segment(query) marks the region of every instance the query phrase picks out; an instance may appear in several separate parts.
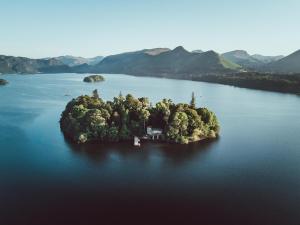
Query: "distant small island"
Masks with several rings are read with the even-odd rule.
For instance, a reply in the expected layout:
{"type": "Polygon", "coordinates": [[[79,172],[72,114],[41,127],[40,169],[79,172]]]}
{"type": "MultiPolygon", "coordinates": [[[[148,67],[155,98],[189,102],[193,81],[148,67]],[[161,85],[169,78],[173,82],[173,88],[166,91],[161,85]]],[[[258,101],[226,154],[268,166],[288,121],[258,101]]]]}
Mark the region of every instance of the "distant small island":
{"type": "Polygon", "coordinates": [[[209,138],[217,138],[220,128],[216,115],[206,108],[196,108],[194,93],[192,97],[190,104],[183,103],[175,104],[169,99],[164,99],[153,106],[146,97],[136,98],[129,94],[124,97],[121,93],[111,101],[105,101],[100,98],[96,89],[92,96],[84,95],[70,101],[67,105],[61,116],[60,122],[61,128],[65,136],[77,143],[82,143],[94,141],[103,142],[115,142],[133,140],[134,138],[157,139],[171,143],[187,144],[209,138]]]}
{"type": "Polygon", "coordinates": [[[91,75],[86,77],[85,77],[83,81],[86,82],[87,82],[91,83],[104,81],[104,77],[100,75],[91,75]]]}
{"type": "Polygon", "coordinates": [[[0,79],[0,86],[2,86],[8,84],[8,81],[4,80],[5,79],[0,79]]]}

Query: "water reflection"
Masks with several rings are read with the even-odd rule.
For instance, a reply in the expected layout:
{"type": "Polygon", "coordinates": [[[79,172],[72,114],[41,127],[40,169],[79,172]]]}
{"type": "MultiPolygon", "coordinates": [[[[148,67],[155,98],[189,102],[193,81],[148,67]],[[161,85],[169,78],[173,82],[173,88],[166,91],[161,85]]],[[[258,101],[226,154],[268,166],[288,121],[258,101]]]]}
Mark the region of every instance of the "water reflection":
{"type": "Polygon", "coordinates": [[[64,139],[66,144],[67,144],[74,154],[76,154],[88,159],[91,163],[103,163],[106,161],[111,160],[112,157],[117,158],[122,160],[129,159],[137,160],[141,162],[150,162],[152,157],[157,157],[163,160],[162,161],[175,166],[183,164],[195,158],[204,157],[209,150],[217,143],[219,138],[218,139],[204,140],[200,142],[196,143],[192,143],[187,145],[173,144],[146,141],[142,143],[141,147],[134,147],[131,142],[115,143],[94,143],[78,144],[71,141],[65,137],[64,139]]]}
{"type": "Polygon", "coordinates": [[[171,160],[171,163],[176,164],[181,164],[200,156],[202,157],[207,154],[209,150],[213,149],[212,146],[218,143],[218,139],[208,139],[197,143],[193,143],[186,145],[174,144],[176,145],[168,144],[163,144],[159,146],[159,150],[162,152],[165,157],[171,160]]]}

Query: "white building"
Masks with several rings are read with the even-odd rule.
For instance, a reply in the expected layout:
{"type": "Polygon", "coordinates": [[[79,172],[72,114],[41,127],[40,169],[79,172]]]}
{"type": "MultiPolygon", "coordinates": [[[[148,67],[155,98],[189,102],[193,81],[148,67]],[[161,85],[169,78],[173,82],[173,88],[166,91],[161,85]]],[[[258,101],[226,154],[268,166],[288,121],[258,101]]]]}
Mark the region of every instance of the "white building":
{"type": "Polygon", "coordinates": [[[148,126],[147,129],[147,134],[150,138],[154,140],[156,139],[158,140],[162,134],[162,129],[154,128],[153,128],[150,126],[148,126]]]}

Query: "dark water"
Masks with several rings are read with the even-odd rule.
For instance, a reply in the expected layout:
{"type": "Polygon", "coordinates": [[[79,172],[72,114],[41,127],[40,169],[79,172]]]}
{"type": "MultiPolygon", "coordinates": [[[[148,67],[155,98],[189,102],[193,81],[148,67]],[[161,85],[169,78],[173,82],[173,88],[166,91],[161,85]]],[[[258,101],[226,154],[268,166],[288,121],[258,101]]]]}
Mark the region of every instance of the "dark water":
{"type": "Polygon", "coordinates": [[[186,224],[223,224],[292,225],[300,224],[300,98],[292,95],[251,90],[207,83],[150,78],[140,78],[122,75],[106,75],[106,81],[98,84],[88,84],[81,82],[84,75],[68,74],[19,76],[18,75],[2,76],[10,82],[8,86],[0,87],[0,225],[21,224],[64,224],[186,224]],[[60,114],[69,100],[81,94],[89,94],[97,87],[103,99],[110,99],[121,91],[139,96],[148,96],[153,103],[165,97],[171,98],[176,102],[189,102],[192,90],[196,93],[198,106],[205,106],[216,112],[222,127],[221,136],[218,140],[185,146],[154,143],[143,144],[139,150],[128,144],[93,145],[75,146],[64,139],[58,124],[60,114]]]}

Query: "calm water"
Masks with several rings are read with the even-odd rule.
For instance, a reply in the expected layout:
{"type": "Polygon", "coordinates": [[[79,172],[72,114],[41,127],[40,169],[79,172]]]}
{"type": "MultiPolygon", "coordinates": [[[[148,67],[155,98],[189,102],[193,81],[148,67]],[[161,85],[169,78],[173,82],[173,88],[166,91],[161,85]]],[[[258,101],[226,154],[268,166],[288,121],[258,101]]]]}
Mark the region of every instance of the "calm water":
{"type": "Polygon", "coordinates": [[[90,84],[82,82],[84,75],[70,74],[58,74],[54,75],[20,75],[0,76],[10,81],[9,85],[0,88],[0,224],[40,224],[130,224],[176,223],[187,224],[200,221],[204,224],[227,224],[288,225],[300,224],[300,97],[292,95],[243,89],[214,84],[153,78],[143,78],[121,75],[105,75],[106,81],[102,83],[90,84]],[[141,148],[137,149],[128,144],[94,145],[75,146],[64,139],[59,127],[60,114],[69,100],[82,94],[89,94],[97,87],[103,99],[111,99],[122,91],[123,94],[131,93],[137,96],[147,96],[154,102],[164,98],[170,98],[177,102],[189,102],[193,90],[196,94],[198,106],[208,107],[217,114],[222,128],[219,140],[185,146],[160,144],[143,144],[141,148]]]}

